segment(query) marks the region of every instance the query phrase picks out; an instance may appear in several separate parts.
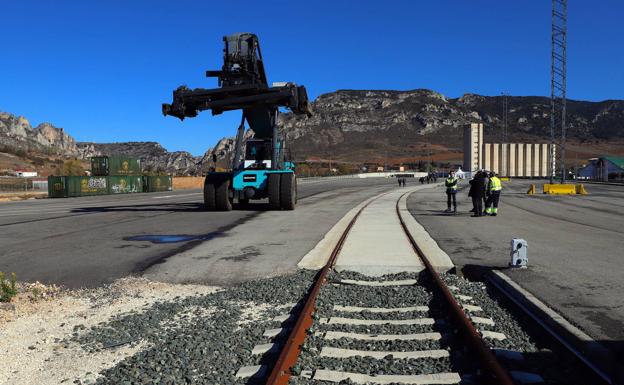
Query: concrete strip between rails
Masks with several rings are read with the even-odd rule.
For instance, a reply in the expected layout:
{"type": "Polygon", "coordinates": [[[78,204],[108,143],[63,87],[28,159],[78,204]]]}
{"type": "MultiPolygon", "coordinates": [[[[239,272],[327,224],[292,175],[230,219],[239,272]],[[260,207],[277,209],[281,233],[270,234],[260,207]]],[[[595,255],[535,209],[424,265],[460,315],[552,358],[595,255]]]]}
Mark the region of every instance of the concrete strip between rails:
{"type": "Polygon", "coordinates": [[[336,271],[352,271],[373,277],[402,272],[410,272],[419,273],[425,269],[423,262],[415,253],[401,226],[400,220],[396,213],[397,202],[404,193],[419,190],[418,186],[408,190],[404,189],[397,189],[381,196],[374,200],[364,209],[350,231],[334,265],[336,271]]]}
{"type": "Polygon", "coordinates": [[[441,373],[421,375],[369,375],[363,374],[321,369],[315,371],[313,379],[321,381],[338,382],[349,380],[359,384],[393,384],[434,385],[457,384],[461,382],[461,377],[456,373],[441,373]]]}
{"type": "Polygon", "coordinates": [[[434,358],[442,358],[450,356],[449,351],[441,349],[433,350],[403,351],[381,351],[359,350],[355,350],[330,347],[322,347],[320,354],[321,357],[339,358],[362,357],[371,357],[377,359],[383,359],[386,357],[391,356],[396,359],[411,359],[434,358]]]}
{"type": "Polygon", "coordinates": [[[399,211],[411,234],[421,247],[426,257],[430,259],[434,267],[439,271],[448,271],[454,268],[452,261],[439,247],[435,241],[413,217],[407,209],[407,197],[412,193],[422,189],[439,187],[435,184],[394,190],[389,193],[385,192],[364,201],[349,211],[343,218],[339,220],[315,247],[304,256],[298,264],[298,268],[309,269],[321,269],[327,261],[332,251],[349,223],[361,208],[370,202],[372,203],[362,214],[344,246],[336,266],[336,270],[344,270],[355,271],[372,276],[409,271],[416,272],[422,271],[424,267],[409,248],[394,212],[397,199],[403,195],[399,202],[399,211]]]}
{"type": "Polygon", "coordinates": [[[362,207],[385,193],[382,193],[367,199],[356,206],[344,215],[325,235],[320,242],[301,259],[297,266],[302,269],[307,269],[318,270],[324,267],[328,260],[328,259],[339,240],[351,221],[362,207]]]}
{"type": "Polygon", "coordinates": [[[324,339],[329,340],[334,340],[343,338],[366,341],[389,341],[393,340],[410,341],[440,340],[442,336],[439,332],[426,333],[404,334],[366,334],[343,332],[333,331],[329,331],[322,334],[324,339]]]}

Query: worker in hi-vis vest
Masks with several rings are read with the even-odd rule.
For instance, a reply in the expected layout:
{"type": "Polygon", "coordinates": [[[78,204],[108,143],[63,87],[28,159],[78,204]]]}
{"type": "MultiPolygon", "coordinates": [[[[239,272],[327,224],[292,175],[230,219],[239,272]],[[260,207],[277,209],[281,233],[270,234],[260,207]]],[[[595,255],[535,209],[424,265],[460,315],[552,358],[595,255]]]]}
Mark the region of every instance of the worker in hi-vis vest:
{"type": "Polygon", "coordinates": [[[488,194],[485,211],[487,215],[493,216],[497,216],[497,210],[501,192],[502,188],[502,184],[495,172],[492,172],[491,171],[486,193],[488,194]]]}
{"type": "Polygon", "coordinates": [[[458,179],[453,171],[450,171],[446,180],[445,181],[446,190],[447,198],[447,208],[446,213],[452,213],[450,212],[457,213],[457,206],[456,195],[457,191],[458,179]],[[453,209],[451,212],[451,202],[453,205],[453,209]]]}

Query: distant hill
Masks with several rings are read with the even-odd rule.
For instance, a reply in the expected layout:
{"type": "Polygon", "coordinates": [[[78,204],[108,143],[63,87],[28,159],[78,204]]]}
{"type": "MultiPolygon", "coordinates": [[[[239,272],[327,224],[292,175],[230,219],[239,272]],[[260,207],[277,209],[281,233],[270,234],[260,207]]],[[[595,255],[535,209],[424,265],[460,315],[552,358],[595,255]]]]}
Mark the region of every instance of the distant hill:
{"type": "MultiPolygon", "coordinates": [[[[485,141],[500,142],[503,122],[503,98],[468,94],[458,98],[448,98],[432,90],[420,89],[411,91],[342,90],[321,95],[312,104],[313,117],[309,118],[286,114],[282,115],[283,127],[289,140],[289,145],[299,158],[321,157],[353,161],[362,161],[385,158],[416,158],[461,159],[463,127],[471,122],[483,122],[485,127],[485,141]]],[[[612,100],[594,102],[569,100],[567,117],[570,148],[581,147],[590,152],[594,146],[597,151],[623,151],[624,149],[604,146],[605,142],[624,141],[624,100],[612,100]]],[[[550,99],[545,97],[524,97],[508,96],[508,115],[509,141],[541,142],[550,141],[550,99]]]]}
{"type": "Polygon", "coordinates": [[[76,158],[86,160],[91,156],[100,155],[111,155],[122,154],[141,158],[145,167],[149,170],[165,172],[180,175],[194,175],[202,173],[202,157],[196,157],[185,151],[170,152],[155,142],[92,143],[88,142],[78,142],[62,128],[58,128],[49,123],[43,123],[34,128],[25,117],[17,116],[4,112],[0,112],[0,152],[20,156],[22,160],[15,158],[0,159],[0,163],[4,168],[17,166],[38,169],[45,174],[62,162],[61,158],[76,158]]]}
{"type": "Polygon", "coordinates": [[[65,132],[63,128],[56,127],[49,123],[43,123],[33,128],[30,123],[26,118],[21,116],[17,117],[11,114],[4,112],[0,112],[0,150],[5,151],[30,151],[44,153],[57,154],[78,155],[79,152],[76,146],[74,138],[65,132]]]}
{"type": "MultiPolygon", "coordinates": [[[[419,89],[410,91],[358,90],[341,90],[321,95],[311,104],[313,116],[309,118],[287,113],[280,115],[280,125],[296,160],[330,159],[352,163],[373,162],[407,163],[418,160],[429,160],[457,162],[462,158],[462,143],[463,127],[472,122],[483,122],[485,126],[485,141],[501,142],[503,106],[502,96],[486,96],[466,94],[459,98],[450,98],[431,90],[419,89]]],[[[58,128],[49,123],[43,123],[33,128],[26,118],[0,112],[0,152],[27,154],[49,154],[86,159],[91,156],[122,154],[139,157],[149,169],[181,175],[196,175],[205,173],[212,164],[212,154],[217,155],[220,167],[226,167],[234,151],[234,137],[222,138],[202,156],[196,156],[184,151],[169,152],[157,142],[78,143],[62,128],[58,128]]],[[[595,102],[568,100],[568,157],[582,159],[601,154],[624,155],[624,100],[612,100],[595,102]]],[[[547,142],[550,138],[550,99],[545,97],[530,97],[508,96],[508,112],[509,140],[520,142],[547,142]]]]}
{"type": "Polygon", "coordinates": [[[89,157],[99,155],[125,155],[135,157],[141,159],[144,170],[170,173],[178,175],[196,175],[201,174],[201,165],[202,157],[197,157],[185,151],[169,152],[157,142],[130,142],[106,143],[78,142],[77,146],[81,151],[84,157],[89,157]]]}

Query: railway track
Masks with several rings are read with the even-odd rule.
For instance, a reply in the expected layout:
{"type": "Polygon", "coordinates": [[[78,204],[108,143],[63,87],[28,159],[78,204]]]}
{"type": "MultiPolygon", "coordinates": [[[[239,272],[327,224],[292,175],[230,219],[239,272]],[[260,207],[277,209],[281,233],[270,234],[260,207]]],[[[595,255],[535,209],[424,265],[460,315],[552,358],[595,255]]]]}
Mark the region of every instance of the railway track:
{"type": "Polygon", "coordinates": [[[457,286],[448,283],[448,276],[438,273],[421,251],[402,218],[397,198],[394,213],[416,260],[421,260],[424,268],[421,272],[408,271],[378,276],[370,276],[348,271],[336,271],[335,266],[354,226],[373,201],[362,207],[343,232],[323,269],[319,271],[304,300],[274,320],[281,327],[264,331],[267,343],[256,345],[253,354],[271,357],[269,364],[241,368],[237,374],[238,378],[270,385],[344,383],[407,384],[429,384],[490,383],[494,384],[539,383],[544,381],[539,375],[515,369],[513,361],[522,360],[521,353],[502,349],[491,349],[485,339],[505,340],[506,336],[497,330],[495,321],[457,286]],[[499,358],[507,364],[501,365],[499,358]]]}

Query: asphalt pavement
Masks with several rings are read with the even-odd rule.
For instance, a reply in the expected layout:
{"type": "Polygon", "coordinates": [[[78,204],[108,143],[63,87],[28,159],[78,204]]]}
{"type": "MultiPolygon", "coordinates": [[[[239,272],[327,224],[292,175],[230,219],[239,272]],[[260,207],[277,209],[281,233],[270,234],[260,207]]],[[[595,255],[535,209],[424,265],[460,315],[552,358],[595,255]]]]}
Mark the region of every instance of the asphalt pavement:
{"type": "Polygon", "coordinates": [[[202,210],[202,195],[200,190],[184,190],[160,193],[98,196],[77,198],[32,200],[0,203],[0,271],[15,272],[20,281],[52,283],[71,288],[95,287],[129,275],[141,275],[148,271],[150,275],[164,281],[215,284],[237,283],[249,279],[294,271],[297,263],[347,211],[368,197],[396,186],[394,179],[371,178],[359,179],[311,180],[299,184],[299,203],[296,211],[269,211],[266,204],[255,204],[244,210],[237,208],[230,212],[207,212],[202,210]],[[209,251],[201,255],[196,264],[176,265],[188,251],[197,248],[209,251]],[[232,243],[224,247],[225,240],[232,243]],[[217,258],[216,263],[208,258],[217,258]]]}
{"type": "MultiPolygon", "coordinates": [[[[418,222],[420,222],[461,270],[462,266],[471,265],[502,268],[511,278],[555,309],[594,338],[617,350],[623,349],[624,339],[624,260],[624,186],[588,185],[589,196],[571,196],[525,195],[531,181],[515,180],[504,183],[498,217],[470,217],[471,204],[465,188],[458,193],[459,211],[457,215],[445,214],[446,198],[443,188],[415,192],[408,200],[408,207],[418,222]],[[512,238],[523,238],[528,241],[529,269],[507,269],[510,258],[510,242],[512,238]]],[[[544,181],[538,181],[538,191],[544,181]]]]}

